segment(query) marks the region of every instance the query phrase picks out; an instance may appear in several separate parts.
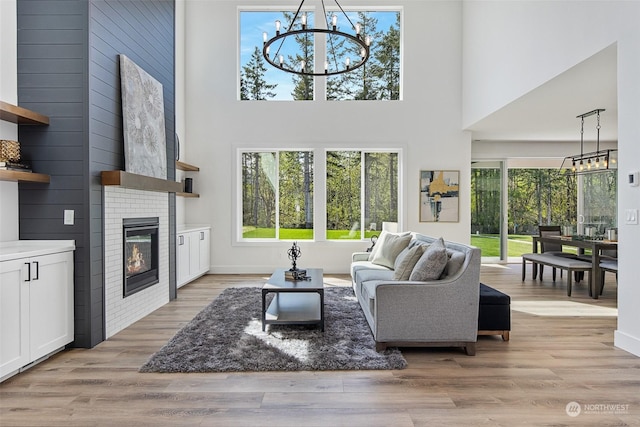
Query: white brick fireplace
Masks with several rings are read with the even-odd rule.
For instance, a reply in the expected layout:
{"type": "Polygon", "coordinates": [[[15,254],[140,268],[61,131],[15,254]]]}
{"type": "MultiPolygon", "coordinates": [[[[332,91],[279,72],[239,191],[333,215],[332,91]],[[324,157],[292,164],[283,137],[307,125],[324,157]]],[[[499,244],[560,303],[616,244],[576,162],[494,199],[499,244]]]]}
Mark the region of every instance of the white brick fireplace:
{"type": "Polygon", "coordinates": [[[104,220],[105,304],[106,338],[110,337],[160,307],[169,302],[169,212],[168,193],[130,189],[118,186],[104,186],[104,220]],[[159,217],[158,244],[159,282],[130,296],[123,297],[124,267],[123,259],[124,253],[123,218],[144,218],[147,217],[159,217]]]}

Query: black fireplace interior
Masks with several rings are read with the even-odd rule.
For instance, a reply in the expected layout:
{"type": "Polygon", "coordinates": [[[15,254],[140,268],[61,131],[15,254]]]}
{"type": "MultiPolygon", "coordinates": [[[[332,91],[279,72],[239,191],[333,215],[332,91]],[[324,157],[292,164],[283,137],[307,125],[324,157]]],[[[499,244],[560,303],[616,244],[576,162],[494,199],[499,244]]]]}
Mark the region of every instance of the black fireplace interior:
{"type": "Polygon", "coordinates": [[[148,218],[127,218],[123,219],[123,226],[124,246],[123,257],[124,275],[123,296],[126,297],[153,285],[159,282],[158,253],[158,237],[159,217],[150,217],[148,218]]]}

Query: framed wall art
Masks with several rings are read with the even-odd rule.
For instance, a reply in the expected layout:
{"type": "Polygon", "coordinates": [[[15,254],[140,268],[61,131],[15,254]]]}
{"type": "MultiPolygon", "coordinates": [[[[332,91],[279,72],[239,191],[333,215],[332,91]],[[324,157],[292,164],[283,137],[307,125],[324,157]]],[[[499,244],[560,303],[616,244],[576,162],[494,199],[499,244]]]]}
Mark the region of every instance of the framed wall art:
{"type": "Polygon", "coordinates": [[[424,170],[420,172],[420,207],[419,218],[420,222],[459,222],[459,171],[447,170],[424,170]]]}
{"type": "Polygon", "coordinates": [[[127,57],[121,54],[120,61],[123,119],[125,159],[125,171],[133,173],[157,178],[166,179],[167,174],[166,142],[163,91],[162,84],[155,79],[127,57]]]}

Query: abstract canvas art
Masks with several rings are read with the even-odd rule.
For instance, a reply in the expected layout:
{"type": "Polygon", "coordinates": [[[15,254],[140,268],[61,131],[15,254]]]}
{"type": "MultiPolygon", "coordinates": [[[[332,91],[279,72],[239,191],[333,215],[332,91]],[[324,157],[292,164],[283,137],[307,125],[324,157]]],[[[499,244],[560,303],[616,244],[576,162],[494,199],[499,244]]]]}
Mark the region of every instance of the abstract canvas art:
{"type": "Polygon", "coordinates": [[[455,222],[459,221],[459,171],[430,170],[420,171],[420,222],[455,222]]]}
{"type": "Polygon", "coordinates": [[[167,178],[166,143],[164,105],[162,84],[156,80],[126,56],[119,54],[120,62],[124,137],[125,160],[125,170],[131,173],[164,179],[167,178]]]}

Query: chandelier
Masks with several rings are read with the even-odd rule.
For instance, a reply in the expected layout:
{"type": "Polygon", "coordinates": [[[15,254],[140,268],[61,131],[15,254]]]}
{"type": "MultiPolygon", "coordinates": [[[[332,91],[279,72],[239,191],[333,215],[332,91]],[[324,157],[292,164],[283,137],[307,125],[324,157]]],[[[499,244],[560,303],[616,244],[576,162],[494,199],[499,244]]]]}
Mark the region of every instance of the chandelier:
{"type": "Polygon", "coordinates": [[[334,1],[353,31],[353,34],[348,33],[338,30],[338,16],[334,13],[331,17],[331,22],[328,21],[324,0],[322,0],[322,8],[325,19],[326,28],[308,28],[306,12],[300,13],[305,0],[302,0],[293,18],[289,27],[285,32],[281,32],[282,23],[278,20],[275,21],[276,36],[269,38],[267,32],[263,32],[263,55],[267,62],[276,68],[286,72],[304,76],[328,76],[341,74],[355,70],[364,65],[369,58],[371,40],[369,36],[363,37],[361,33],[361,24],[353,23],[337,0],[334,1]],[[295,36],[306,35],[314,35],[316,34],[325,34],[327,39],[327,46],[331,46],[331,54],[324,62],[324,72],[316,72],[304,59],[295,64],[288,63],[280,52],[285,41],[295,40],[295,36]],[[344,41],[354,44],[359,50],[359,61],[353,62],[349,56],[339,62],[332,47],[344,41]],[[294,28],[297,24],[299,16],[299,29],[294,28]]]}
{"type": "Polygon", "coordinates": [[[581,119],[580,140],[580,154],[565,157],[561,166],[561,169],[567,162],[571,164],[571,169],[574,174],[578,174],[601,171],[608,170],[617,162],[617,149],[606,149],[600,150],[600,113],[606,109],[596,109],[575,117],[581,119]],[[597,129],[596,147],[596,151],[584,153],[584,119],[595,114],[597,118],[596,131],[597,129]]]}

